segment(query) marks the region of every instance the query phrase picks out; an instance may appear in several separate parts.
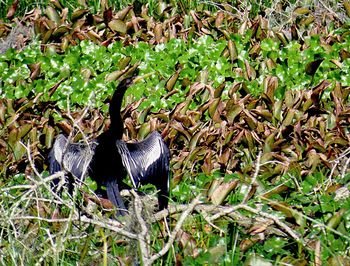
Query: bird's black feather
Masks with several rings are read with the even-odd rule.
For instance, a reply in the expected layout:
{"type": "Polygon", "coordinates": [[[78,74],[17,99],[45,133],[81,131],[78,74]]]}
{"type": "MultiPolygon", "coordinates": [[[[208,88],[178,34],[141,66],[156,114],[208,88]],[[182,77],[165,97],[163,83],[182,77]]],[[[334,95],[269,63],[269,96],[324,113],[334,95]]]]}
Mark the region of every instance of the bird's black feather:
{"type": "Polygon", "coordinates": [[[50,175],[59,171],[65,170],[71,174],[76,178],[81,180],[87,172],[96,147],[96,143],[85,144],[81,143],[70,143],[64,135],[60,134],[57,138],[51,151],[50,150],[49,158],[50,168],[49,166],[50,175]]]}
{"type": "Polygon", "coordinates": [[[158,132],[152,132],[144,141],[133,143],[126,143],[121,140],[116,140],[116,145],[124,166],[126,169],[132,181],[135,188],[137,188],[141,185],[149,183],[155,185],[159,192],[160,197],[159,200],[160,209],[166,208],[168,204],[169,190],[169,161],[170,157],[169,150],[167,146],[158,132]]]}

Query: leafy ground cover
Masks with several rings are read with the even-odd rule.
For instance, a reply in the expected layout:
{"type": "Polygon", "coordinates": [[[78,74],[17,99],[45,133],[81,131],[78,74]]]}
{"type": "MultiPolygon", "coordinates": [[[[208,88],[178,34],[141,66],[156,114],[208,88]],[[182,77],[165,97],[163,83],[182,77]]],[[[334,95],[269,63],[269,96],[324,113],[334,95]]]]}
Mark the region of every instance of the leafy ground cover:
{"type": "Polygon", "coordinates": [[[128,6],[115,13],[107,3],[102,1],[101,9],[96,12],[87,6],[73,10],[57,4],[27,13],[21,23],[16,20],[0,24],[2,40],[0,60],[0,114],[1,254],[1,264],[101,264],[131,264],[136,256],[145,263],[188,264],[266,265],[349,265],[350,218],[349,181],[349,134],[350,112],[349,62],[350,40],[346,24],[348,3],[336,8],[327,3],[306,6],[269,4],[264,7],[242,2],[233,6],[218,3],[206,9],[201,5],[192,10],[163,3],[152,6],[150,2],[139,9],[128,6]],[[107,102],[126,66],[140,62],[140,81],[128,90],[123,113],[125,121],[125,140],[142,139],[152,130],[161,131],[171,150],[172,190],[169,212],[154,213],[152,196],[143,198],[143,208],[138,195],[128,195],[133,214],[119,222],[113,219],[108,201],[96,199],[93,193],[94,184],[89,178],[71,199],[66,195],[62,198],[50,191],[46,157],[57,132],[71,134],[76,141],[95,137],[108,126],[107,102]],[[289,13],[290,22],[283,23],[280,17],[289,13]],[[328,11],[325,17],[320,16],[316,7],[328,11]],[[162,218],[169,215],[167,222],[162,218]]]}

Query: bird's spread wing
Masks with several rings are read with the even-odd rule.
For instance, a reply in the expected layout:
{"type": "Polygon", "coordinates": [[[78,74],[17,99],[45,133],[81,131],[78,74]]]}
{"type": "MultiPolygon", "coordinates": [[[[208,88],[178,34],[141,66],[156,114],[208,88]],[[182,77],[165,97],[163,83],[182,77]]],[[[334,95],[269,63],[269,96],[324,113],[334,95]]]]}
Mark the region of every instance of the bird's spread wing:
{"type": "Polygon", "coordinates": [[[153,132],[143,141],[136,143],[126,143],[120,140],[117,140],[116,145],[122,159],[123,164],[132,180],[134,187],[137,188],[140,184],[149,183],[156,185],[157,189],[169,190],[169,159],[170,161],[169,149],[158,132],[153,132]]]}
{"type": "Polygon", "coordinates": [[[77,178],[82,179],[87,171],[93,155],[96,143],[89,144],[71,143],[68,140],[64,135],[60,134],[56,139],[52,149],[50,152],[49,157],[50,169],[49,167],[50,174],[63,170],[67,171],[77,178]]]}

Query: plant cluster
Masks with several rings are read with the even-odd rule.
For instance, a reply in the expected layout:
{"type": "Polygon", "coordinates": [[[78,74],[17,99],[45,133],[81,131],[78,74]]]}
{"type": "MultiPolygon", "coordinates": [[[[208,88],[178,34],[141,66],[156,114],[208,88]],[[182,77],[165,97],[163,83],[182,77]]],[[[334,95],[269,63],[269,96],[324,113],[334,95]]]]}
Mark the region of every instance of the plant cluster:
{"type": "Polygon", "coordinates": [[[21,23],[0,23],[3,52],[0,56],[0,152],[1,230],[2,263],[50,263],[87,262],[90,257],[95,263],[132,262],[128,256],[138,242],[142,259],[148,261],[171,242],[172,248],[162,259],[166,263],[203,264],[239,264],[242,259],[248,263],[272,263],[303,265],[311,261],[318,266],[322,260],[331,265],[347,264],[349,260],[350,223],[349,170],[350,117],[349,90],[350,41],[347,27],[343,23],[350,5],[344,0],[342,13],[330,12],[323,18],[314,10],[315,6],[301,7],[278,5],[281,16],[291,12],[290,23],[282,23],[268,4],[264,9],[241,1],[235,6],[217,3],[214,9],[203,9],[203,4],[186,13],[186,2],[180,2],[174,10],[171,4],[159,2],[153,10],[152,1],[138,10],[136,6],[128,6],[116,13],[102,0],[100,12],[91,12],[88,7],[70,10],[56,0],[52,5],[27,13],[21,23]],[[88,178],[83,187],[76,191],[74,202],[93,218],[79,218],[80,212],[69,197],[60,198],[50,190],[46,158],[55,136],[62,131],[68,134],[74,132],[76,142],[86,136],[93,138],[108,128],[107,103],[125,67],[140,62],[140,81],[127,91],[123,115],[125,122],[125,140],[142,139],[152,130],[161,131],[171,150],[172,204],[169,210],[170,227],[176,234],[168,242],[163,236],[168,233],[159,222],[166,214],[145,209],[143,214],[151,220],[136,219],[120,225],[108,219],[110,203],[92,197],[94,185],[88,178]],[[193,210],[193,215],[184,220],[180,217],[193,210]],[[187,206],[199,194],[200,200],[187,206]],[[41,240],[35,240],[32,235],[39,235],[41,240]]]}

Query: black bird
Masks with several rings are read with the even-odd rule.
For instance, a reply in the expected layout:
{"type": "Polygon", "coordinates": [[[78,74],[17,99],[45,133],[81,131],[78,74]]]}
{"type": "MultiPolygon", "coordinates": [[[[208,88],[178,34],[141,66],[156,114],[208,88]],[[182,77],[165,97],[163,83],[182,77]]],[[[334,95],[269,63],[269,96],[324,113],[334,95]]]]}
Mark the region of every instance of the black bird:
{"type": "Polygon", "coordinates": [[[123,185],[122,179],[128,174],[131,179],[133,186],[137,189],[140,185],[147,184],[154,184],[159,191],[158,195],[159,209],[161,210],[168,207],[169,187],[169,167],[170,153],[167,146],[158,132],[153,132],[143,141],[131,143],[127,143],[122,140],[123,131],[124,127],[120,112],[124,94],[128,87],[132,84],[137,74],[134,74],[131,78],[127,78],[120,82],[114,93],[109,107],[110,119],[111,120],[109,129],[104,132],[94,141],[88,144],[70,143],[66,137],[62,135],[58,136],[49,155],[50,167],[50,174],[64,170],[75,179],[82,179],[87,174],[96,181],[100,191],[103,184],[106,188],[108,198],[118,209],[118,214],[123,216],[126,212],[126,208],[120,194],[120,190],[123,185]]]}

